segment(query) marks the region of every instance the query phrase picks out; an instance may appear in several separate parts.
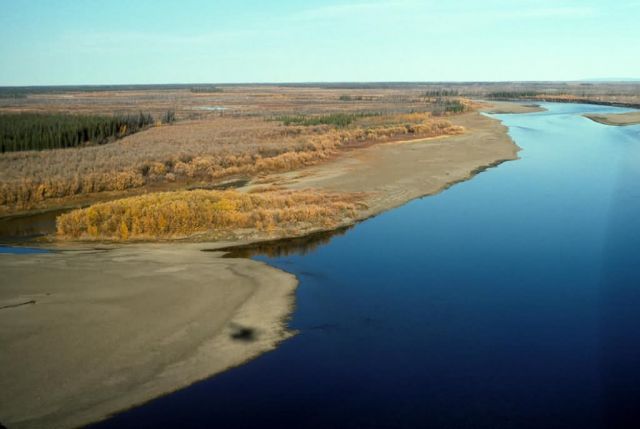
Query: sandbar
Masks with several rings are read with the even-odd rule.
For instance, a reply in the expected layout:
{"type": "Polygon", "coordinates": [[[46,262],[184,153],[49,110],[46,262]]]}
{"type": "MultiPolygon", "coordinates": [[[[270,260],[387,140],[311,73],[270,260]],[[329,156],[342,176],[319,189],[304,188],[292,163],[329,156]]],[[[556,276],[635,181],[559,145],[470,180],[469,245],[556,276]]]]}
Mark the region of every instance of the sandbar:
{"type": "Polygon", "coordinates": [[[623,113],[605,114],[585,114],[584,116],[596,122],[607,125],[616,126],[620,126],[635,125],[640,124],[640,111],[634,111],[630,112],[623,113]]]}
{"type": "Polygon", "coordinates": [[[35,255],[0,254],[0,381],[0,422],[10,428],[53,427],[77,427],[103,418],[113,413],[186,386],[266,352],[291,335],[284,324],[292,309],[297,281],[294,276],[261,263],[247,259],[223,259],[220,252],[202,252],[214,246],[187,243],[131,245],[99,249],[80,248],[35,255]]]}

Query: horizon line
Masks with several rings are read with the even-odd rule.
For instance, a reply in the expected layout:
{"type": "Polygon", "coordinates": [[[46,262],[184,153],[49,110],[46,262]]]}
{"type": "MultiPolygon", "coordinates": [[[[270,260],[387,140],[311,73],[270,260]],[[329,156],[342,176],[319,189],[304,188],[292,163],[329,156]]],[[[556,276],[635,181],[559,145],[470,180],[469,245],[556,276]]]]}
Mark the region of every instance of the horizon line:
{"type": "Polygon", "coordinates": [[[385,84],[389,85],[428,84],[455,84],[488,83],[496,84],[505,83],[636,83],[640,84],[640,78],[589,78],[591,79],[525,80],[435,80],[413,81],[414,80],[400,81],[303,81],[263,82],[177,82],[155,83],[93,83],[71,84],[36,84],[14,85],[0,85],[1,89],[12,88],[31,88],[100,87],[148,86],[178,86],[201,85],[238,86],[247,86],[251,85],[262,86],[297,85],[316,85],[339,84],[385,84]]]}

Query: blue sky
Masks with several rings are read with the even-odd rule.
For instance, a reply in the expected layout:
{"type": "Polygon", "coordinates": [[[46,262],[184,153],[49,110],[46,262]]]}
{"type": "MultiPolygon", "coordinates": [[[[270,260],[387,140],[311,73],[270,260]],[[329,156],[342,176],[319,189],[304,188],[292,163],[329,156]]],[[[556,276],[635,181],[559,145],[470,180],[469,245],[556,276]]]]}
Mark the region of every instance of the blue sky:
{"type": "Polygon", "coordinates": [[[604,77],[640,77],[640,0],[438,0],[286,1],[112,0],[0,0],[0,85],[9,85],[238,82],[527,80],[569,80],[604,77]]]}

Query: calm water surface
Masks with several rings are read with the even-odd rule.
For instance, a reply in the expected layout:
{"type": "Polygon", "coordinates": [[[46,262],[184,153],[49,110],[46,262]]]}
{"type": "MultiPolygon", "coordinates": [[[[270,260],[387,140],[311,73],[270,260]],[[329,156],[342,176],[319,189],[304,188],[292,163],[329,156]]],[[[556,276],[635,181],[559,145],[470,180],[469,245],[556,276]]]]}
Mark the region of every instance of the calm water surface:
{"type": "Polygon", "coordinates": [[[42,248],[18,247],[20,246],[8,246],[0,245],[0,254],[30,254],[47,253],[51,252],[49,250],[42,248]]]}
{"type": "Polygon", "coordinates": [[[28,242],[43,236],[50,234],[55,234],[56,228],[56,217],[69,211],[69,209],[61,209],[25,216],[19,216],[0,219],[0,243],[13,243],[28,242]]]}
{"type": "Polygon", "coordinates": [[[362,223],[347,232],[306,251],[296,250],[278,257],[255,257],[297,275],[301,282],[296,295],[296,308],[289,325],[300,333],[276,349],[247,364],[103,422],[99,427],[197,427],[392,428],[397,427],[472,428],[569,428],[640,427],[640,127],[608,127],[581,117],[584,112],[623,111],[610,107],[547,103],[548,112],[522,115],[499,115],[520,147],[521,160],[503,164],[438,195],[415,201],[362,223]]]}

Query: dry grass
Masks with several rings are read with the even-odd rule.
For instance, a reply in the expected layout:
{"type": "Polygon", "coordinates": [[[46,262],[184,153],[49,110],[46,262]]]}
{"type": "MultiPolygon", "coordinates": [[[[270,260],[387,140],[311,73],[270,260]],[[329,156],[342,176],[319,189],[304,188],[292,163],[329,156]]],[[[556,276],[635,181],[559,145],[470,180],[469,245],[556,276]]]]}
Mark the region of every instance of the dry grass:
{"type": "Polygon", "coordinates": [[[57,233],[59,238],[89,240],[176,239],[202,234],[213,237],[243,229],[250,229],[262,231],[298,231],[314,228],[333,228],[355,218],[359,209],[363,208],[357,195],[306,191],[281,191],[252,194],[233,191],[219,191],[199,190],[155,193],[97,204],[85,209],[78,209],[57,218],[57,233]]]}
{"type": "Polygon", "coordinates": [[[233,176],[253,177],[266,173],[292,170],[319,162],[337,154],[340,149],[365,143],[405,138],[429,137],[461,133],[463,130],[444,119],[432,118],[429,113],[386,115],[359,119],[348,127],[338,129],[329,125],[310,126],[285,126],[275,121],[248,117],[214,117],[207,120],[184,122],[169,126],[159,126],[104,146],[35,152],[10,153],[0,156],[0,206],[4,211],[21,210],[42,206],[49,200],[109,191],[116,192],[152,185],[156,186],[174,182],[187,184],[218,181],[233,176]]]}
{"type": "Polygon", "coordinates": [[[177,190],[195,186],[207,186],[233,178],[252,179],[268,173],[286,171],[314,164],[338,155],[342,149],[356,147],[376,142],[462,133],[461,128],[453,126],[444,118],[432,118],[429,111],[434,109],[434,100],[424,97],[422,88],[408,86],[369,86],[349,88],[339,85],[335,87],[224,86],[222,92],[208,93],[192,92],[188,89],[170,89],[87,91],[70,90],[61,92],[29,93],[25,98],[0,99],[0,114],[11,112],[32,112],[90,114],[136,113],[141,110],[158,116],[169,110],[175,111],[180,122],[169,126],[159,126],[104,146],[50,151],[0,154],[0,215],[60,207],[75,204],[122,197],[147,191],[177,190]],[[273,118],[300,114],[309,118],[331,115],[348,115],[359,118],[342,128],[324,124],[309,126],[283,124],[273,118]]]}

